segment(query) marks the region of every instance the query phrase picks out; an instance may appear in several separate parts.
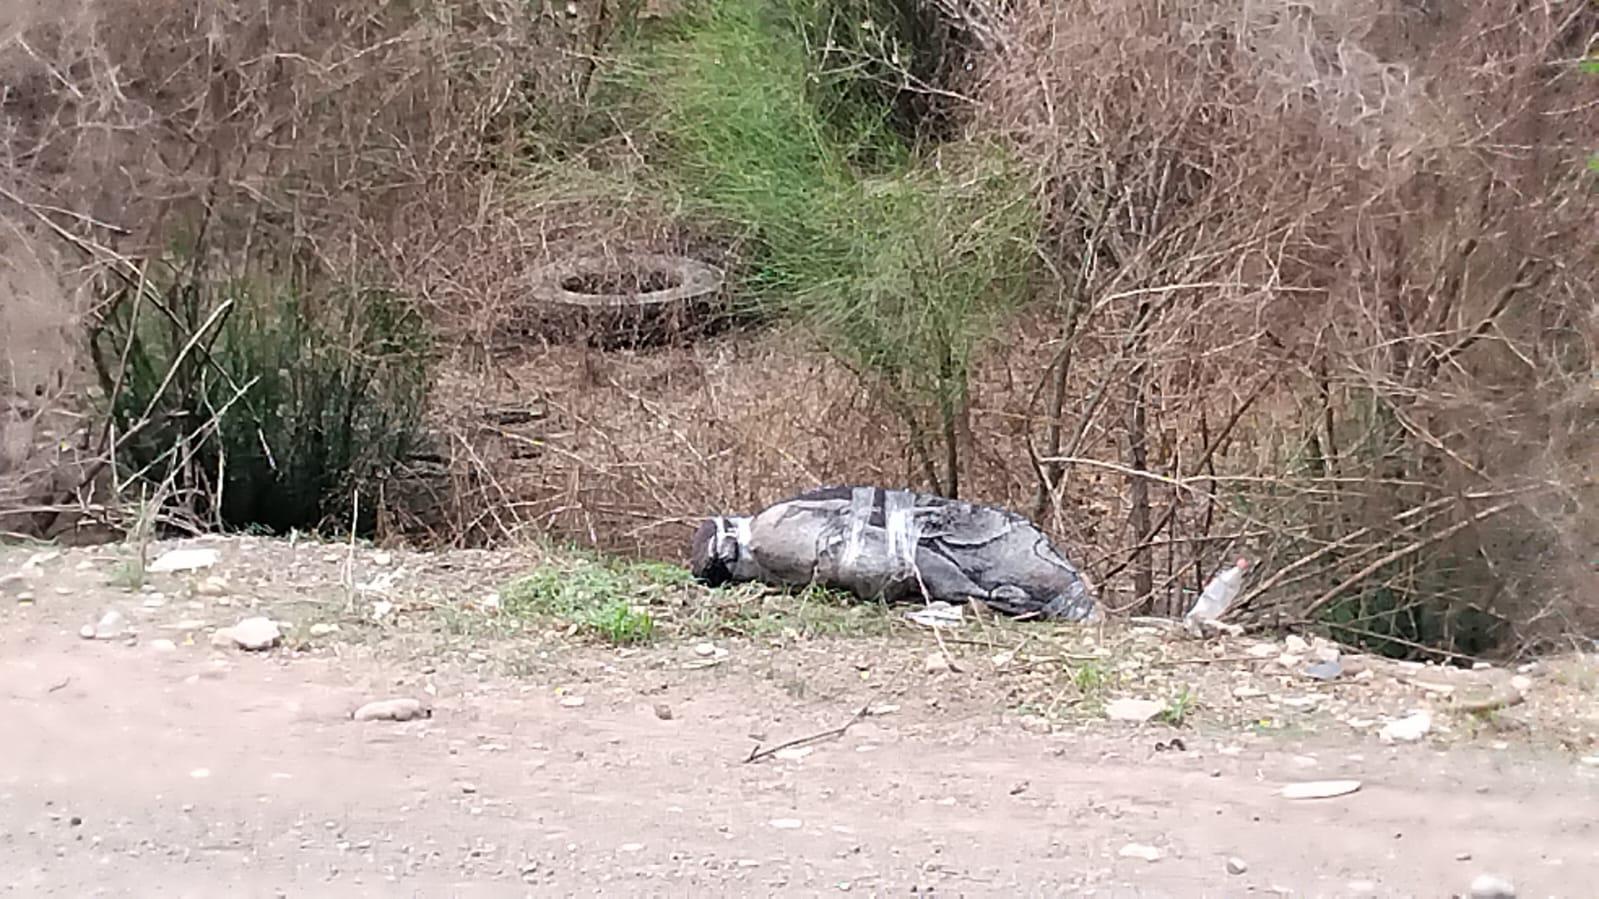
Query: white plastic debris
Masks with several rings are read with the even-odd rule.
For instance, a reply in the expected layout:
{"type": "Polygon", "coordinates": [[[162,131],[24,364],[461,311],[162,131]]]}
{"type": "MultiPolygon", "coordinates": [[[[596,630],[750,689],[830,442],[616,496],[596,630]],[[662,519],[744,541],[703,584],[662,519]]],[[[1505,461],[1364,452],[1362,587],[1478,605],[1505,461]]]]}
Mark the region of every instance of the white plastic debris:
{"type": "Polygon", "coordinates": [[[1248,558],[1239,557],[1234,565],[1217,574],[1207,585],[1193,607],[1184,618],[1185,626],[1193,627],[1202,622],[1214,622],[1223,614],[1240,592],[1243,579],[1250,566],[1248,558]]]}
{"type": "Polygon", "coordinates": [[[1119,857],[1141,859],[1147,862],[1156,862],[1164,856],[1161,850],[1156,847],[1144,844],[1130,843],[1122,846],[1118,853],[1119,857]]]}
{"type": "Polygon", "coordinates": [[[1473,879],[1470,888],[1470,899],[1515,899],[1516,893],[1514,885],[1509,881],[1493,875],[1483,874],[1473,879]]]}
{"type": "Polygon", "coordinates": [[[211,567],[219,561],[220,555],[215,548],[180,548],[164,553],[148,566],[147,571],[158,573],[198,570],[211,567]]]}
{"type": "Polygon", "coordinates": [[[956,627],[962,624],[964,620],[962,607],[952,605],[943,601],[933,601],[923,608],[906,612],[906,618],[916,623],[931,628],[945,628],[956,627]]]}
{"type": "Polygon", "coordinates": [[[257,651],[264,650],[276,645],[282,638],[281,630],[276,623],[266,617],[253,617],[242,620],[230,628],[219,629],[216,634],[219,643],[229,642],[244,650],[257,651]]]}
{"type": "Polygon", "coordinates": [[[1279,793],[1284,798],[1296,800],[1332,798],[1350,794],[1360,790],[1362,783],[1357,780],[1325,780],[1293,783],[1285,785],[1279,793]]]}
{"type": "Polygon", "coordinates": [[[1159,700],[1131,699],[1115,699],[1105,704],[1105,715],[1112,720],[1135,722],[1146,722],[1166,710],[1166,702],[1159,700]]]}
{"type": "Polygon", "coordinates": [[[1403,718],[1387,722],[1379,732],[1379,739],[1386,743],[1410,743],[1420,741],[1431,731],[1432,717],[1428,711],[1417,711],[1403,718]]]}
{"type": "Polygon", "coordinates": [[[355,721],[375,721],[380,720],[405,721],[423,717],[430,717],[431,713],[416,699],[408,698],[395,698],[370,702],[356,709],[351,716],[355,721]]]}

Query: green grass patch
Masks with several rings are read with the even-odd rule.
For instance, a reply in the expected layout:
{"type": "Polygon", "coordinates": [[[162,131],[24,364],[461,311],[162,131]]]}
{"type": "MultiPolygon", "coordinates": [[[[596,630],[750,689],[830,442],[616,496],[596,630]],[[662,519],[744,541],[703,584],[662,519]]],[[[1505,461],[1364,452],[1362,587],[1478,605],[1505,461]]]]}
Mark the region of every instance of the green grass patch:
{"type": "Polygon", "coordinates": [[[650,642],[657,634],[657,620],[648,607],[654,594],[683,585],[692,580],[684,570],[656,563],[611,562],[590,557],[577,557],[564,564],[549,564],[508,584],[501,592],[502,608],[509,614],[520,618],[561,620],[576,626],[586,633],[618,646],[650,642]]]}

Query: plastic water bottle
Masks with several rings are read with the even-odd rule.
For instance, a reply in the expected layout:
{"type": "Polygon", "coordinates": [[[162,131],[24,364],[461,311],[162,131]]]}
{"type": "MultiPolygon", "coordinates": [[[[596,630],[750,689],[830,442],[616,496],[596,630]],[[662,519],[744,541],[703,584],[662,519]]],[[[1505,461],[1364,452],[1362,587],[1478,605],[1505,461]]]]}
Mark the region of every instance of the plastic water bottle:
{"type": "Polygon", "coordinates": [[[1217,620],[1239,594],[1243,579],[1250,565],[1248,558],[1239,557],[1234,565],[1222,571],[1211,579],[1194,605],[1185,617],[1185,623],[1206,622],[1217,620]]]}

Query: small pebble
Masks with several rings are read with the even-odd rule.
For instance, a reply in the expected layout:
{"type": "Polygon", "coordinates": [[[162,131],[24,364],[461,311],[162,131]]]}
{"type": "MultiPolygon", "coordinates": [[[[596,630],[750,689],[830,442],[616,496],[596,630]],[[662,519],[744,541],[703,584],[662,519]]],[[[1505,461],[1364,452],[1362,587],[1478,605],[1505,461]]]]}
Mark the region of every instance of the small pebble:
{"type": "Polygon", "coordinates": [[[1237,875],[1242,875],[1248,871],[1248,863],[1239,857],[1229,857],[1226,862],[1226,869],[1230,874],[1237,875]]]}

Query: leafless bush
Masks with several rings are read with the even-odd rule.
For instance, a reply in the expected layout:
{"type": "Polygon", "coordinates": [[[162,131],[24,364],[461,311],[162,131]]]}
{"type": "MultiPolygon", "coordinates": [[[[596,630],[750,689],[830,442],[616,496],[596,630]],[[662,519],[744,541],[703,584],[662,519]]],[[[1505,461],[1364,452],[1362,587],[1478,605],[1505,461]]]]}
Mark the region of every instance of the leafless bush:
{"type": "Polygon", "coordinates": [[[1576,63],[1594,41],[1596,13],[1579,6],[1438,12],[1353,0],[1324,0],[1287,6],[1095,0],[1074,4],[1019,3],[983,76],[976,127],[1005,131],[1047,177],[1039,185],[1053,215],[1062,332],[1027,418],[1045,429],[1037,447],[1038,511],[1105,544],[1104,521],[1117,533],[1100,578],[1131,607],[1178,609],[1234,546],[1262,553],[1276,566],[1250,597],[1249,612],[1299,618],[1331,615],[1347,635],[1479,649],[1509,631],[1528,640],[1573,625],[1591,609],[1594,506],[1592,475],[1595,264],[1582,161],[1598,116],[1579,99],[1576,63]],[[1080,494],[1093,468],[1125,478],[1120,500],[1100,509],[1080,494]]]}
{"type": "Polygon", "coordinates": [[[570,98],[580,92],[585,64],[573,51],[593,40],[586,17],[548,13],[514,2],[382,4],[361,0],[327,3],[263,0],[241,4],[198,0],[87,0],[60,8],[24,7],[0,24],[0,218],[13,287],[2,300],[8,360],[5,482],[13,499],[43,508],[95,504],[108,498],[82,493],[118,452],[116,436],[96,426],[28,449],[42,415],[87,411],[79,329],[66,340],[18,331],[31,322],[94,323],[106,310],[98,304],[141,282],[143,265],[181,244],[193,277],[224,279],[264,273],[309,272],[325,284],[400,286],[423,300],[449,299],[439,287],[475,264],[456,238],[503,201],[488,173],[507,133],[515,133],[530,98],[570,98]],[[98,458],[71,484],[29,472],[58,466],[48,456],[64,439],[81,455],[98,458]],[[47,388],[37,383],[45,355],[55,370],[47,388]]]}

